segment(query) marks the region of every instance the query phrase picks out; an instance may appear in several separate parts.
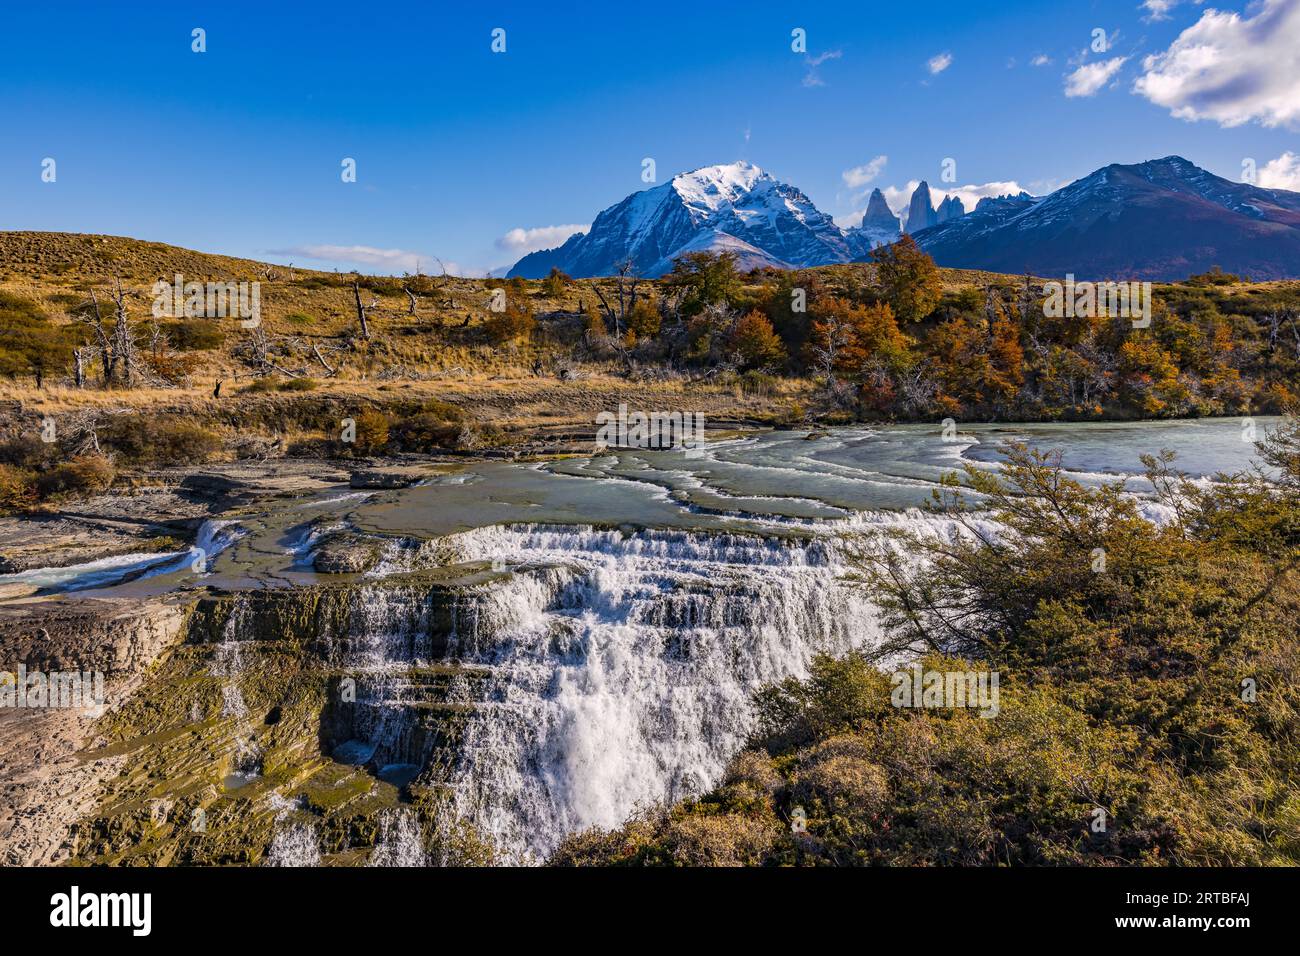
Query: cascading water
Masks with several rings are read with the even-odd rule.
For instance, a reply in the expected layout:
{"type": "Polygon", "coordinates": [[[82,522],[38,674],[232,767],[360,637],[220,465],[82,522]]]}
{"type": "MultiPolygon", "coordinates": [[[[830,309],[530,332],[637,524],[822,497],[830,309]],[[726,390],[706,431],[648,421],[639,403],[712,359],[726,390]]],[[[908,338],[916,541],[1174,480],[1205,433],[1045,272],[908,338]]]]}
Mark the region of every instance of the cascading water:
{"type": "Polygon", "coordinates": [[[753,724],[752,693],[763,684],[806,674],[809,661],[817,652],[842,653],[869,642],[876,629],[869,603],[839,581],[843,570],[827,542],[653,531],[630,534],[577,527],[516,526],[481,529],[450,538],[468,561],[501,558],[519,569],[508,580],[481,588],[457,613],[452,651],[460,661],[489,666],[493,676],[466,729],[454,780],[455,806],[518,862],[544,858],[565,835],[587,827],[619,825],[641,806],[700,792],[717,783],[729,759],[742,748],[753,724]]]}
{"type": "Polygon", "coordinates": [[[418,820],[411,811],[401,808],[384,812],[379,821],[379,835],[369,861],[369,866],[386,867],[418,867],[428,865],[428,855],[424,846],[418,820]]]}
{"type": "Polygon", "coordinates": [[[235,789],[257,776],[261,771],[261,750],[254,736],[243,731],[248,712],[239,681],[244,671],[244,642],[240,639],[245,630],[248,611],[247,598],[242,594],[234,599],[229,615],[223,626],[221,642],[216,645],[209,673],[221,681],[222,707],[221,716],[234,719],[235,736],[229,776],[226,781],[228,788],[235,789]]]}
{"type": "Polygon", "coordinates": [[[273,837],[263,865],[271,867],[306,867],[320,865],[320,853],[318,836],[314,824],[294,823],[278,828],[273,837]]]}

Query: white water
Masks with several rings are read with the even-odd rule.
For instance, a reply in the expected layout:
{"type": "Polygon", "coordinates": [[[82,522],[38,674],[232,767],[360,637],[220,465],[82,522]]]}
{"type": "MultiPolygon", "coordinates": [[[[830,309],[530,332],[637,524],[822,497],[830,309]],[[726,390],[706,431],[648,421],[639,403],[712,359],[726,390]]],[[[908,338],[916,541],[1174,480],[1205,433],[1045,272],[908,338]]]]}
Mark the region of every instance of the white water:
{"type": "Polygon", "coordinates": [[[763,684],[805,674],[815,652],[839,654],[871,643],[878,631],[869,603],[839,580],[844,570],[826,543],[652,531],[625,536],[616,531],[544,526],[481,529],[454,537],[466,560],[502,559],[522,568],[504,582],[483,586],[459,613],[454,638],[459,659],[491,667],[493,678],[467,729],[455,781],[455,806],[518,861],[543,859],[565,835],[592,826],[617,827],[640,806],[700,793],[715,785],[753,727],[752,693],[763,684]]]}
{"type": "Polygon", "coordinates": [[[320,862],[319,843],[315,826],[311,824],[292,823],[280,827],[275,833],[263,864],[269,867],[303,867],[318,866],[320,862]]]}
{"type": "Polygon", "coordinates": [[[61,567],[44,567],[0,576],[0,584],[26,584],[42,590],[73,591],[105,587],[129,579],[139,579],[181,570],[189,566],[197,573],[206,573],[213,558],[247,533],[235,520],[207,520],[201,526],[194,546],[184,551],[156,553],[134,553],[61,567]]]}
{"type": "Polygon", "coordinates": [[[424,846],[418,820],[412,811],[405,809],[385,810],[379,821],[380,832],[374,849],[369,859],[369,865],[379,867],[420,867],[428,864],[429,858],[424,846]]]}

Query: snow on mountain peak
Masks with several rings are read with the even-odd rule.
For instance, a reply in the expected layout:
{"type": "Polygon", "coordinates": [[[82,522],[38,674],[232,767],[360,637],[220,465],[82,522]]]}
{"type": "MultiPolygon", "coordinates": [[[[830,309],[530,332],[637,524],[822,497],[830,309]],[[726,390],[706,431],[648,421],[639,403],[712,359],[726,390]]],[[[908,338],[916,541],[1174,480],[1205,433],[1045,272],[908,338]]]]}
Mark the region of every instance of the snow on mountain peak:
{"type": "Polygon", "coordinates": [[[733,163],[703,167],[689,172],[681,173],[672,178],[671,187],[687,206],[704,213],[716,213],[726,210],[743,201],[761,184],[765,186],[777,185],[777,181],[758,167],[745,161],[738,161],[733,163]]]}

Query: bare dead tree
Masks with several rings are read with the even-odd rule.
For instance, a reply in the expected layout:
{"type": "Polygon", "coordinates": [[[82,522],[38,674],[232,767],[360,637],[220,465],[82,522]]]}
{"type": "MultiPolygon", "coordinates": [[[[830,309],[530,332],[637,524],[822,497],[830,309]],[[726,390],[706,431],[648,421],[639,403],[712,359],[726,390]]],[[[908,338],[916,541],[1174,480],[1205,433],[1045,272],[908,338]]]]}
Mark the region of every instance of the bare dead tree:
{"type": "Polygon", "coordinates": [[[455,308],[454,294],[451,287],[448,274],[445,266],[441,259],[434,255],[434,260],[438,263],[440,270],[440,280],[435,287],[446,293],[447,297],[444,308],[451,309],[455,308]]]}
{"type": "Polygon", "coordinates": [[[403,289],[407,296],[409,301],[408,310],[408,315],[413,316],[417,316],[417,298],[408,285],[404,284],[403,289]]]}
{"type": "Polygon", "coordinates": [[[110,339],[104,325],[102,313],[96,292],[92,289],[89,309],[82,308],[74,313],[74,318],[79,322],[89,327],[92,333],[102,366],[103,386],[107,388],[112,384],[114,377],[114,363],[110,339]]]}
{"type": "Polygon", "coordinates": [[[360,293],[359,277],[353,281],[354,296],[358,322],[362,336],[368,343],[372,338],[369,326],[369,313],[378,305],[377,298],[373,297],[369,305],[363,305],[360,293]]]}
{"type": "MultiPolygon", "coordinates": [[[[313,344],[312,348],[314,355],[317,360],[325,370],[328,376],[333,376],[337,374],[337,368],[333,366],[326,360],[321,351],[322,347],[318,344],[313,344]]],[[[339,351],[340,349],[334,346],[325,346],[325,351],[339,351]]]]}
{"type": "Polygon", "coordinates": [[[122,286],[120,277],[115,277],[114,285],[111,297],[115,304],[116,314],[112,351],[114,362],[120,367],[122,383],[129,389],[133,384],[133,372],[138,371],[137,349],[133,334],[130,328],[126,300],[126,293],[122,286]]]}
{"type": "Polygon", "coordinates": [[[823,321],[819,322],[820,332],[810,345],[816,367],[826,379],[828,389],[834,391],[837,383],[834,372],[841,350],[851,342],[851,325],[830,313],[823,321]]]}
{"type": "Polygon", "coordinates": [[[261,377],[275,373],[291,379],[308,376],[312,355],[333,376],[337,370],[324,359],[322,351],[343,351],[346,346],[324,346],[306,342],[296,337],[271,333],[264,322],[249,330],[249,334],[231,352],[253,371],[253,377],[261,377]]]}
{"type": "Polygon", "coordinates": [[[84,388],[85,380],[84,357],[84,348],[80,346],[73,348],[74,372],[74,383],[76,388],[80,389],[84,388]]]}
{"type": "Polygon", "coordinates": [[[98,433],[106,424],[105,418],[115,416],[130,414],[131,410],[127,408],[98,409],[90,408],[76,410],[61,418],[59,428],[65,446],[73,456],[85,454],[89,452],[102,453],[98,433]]]}

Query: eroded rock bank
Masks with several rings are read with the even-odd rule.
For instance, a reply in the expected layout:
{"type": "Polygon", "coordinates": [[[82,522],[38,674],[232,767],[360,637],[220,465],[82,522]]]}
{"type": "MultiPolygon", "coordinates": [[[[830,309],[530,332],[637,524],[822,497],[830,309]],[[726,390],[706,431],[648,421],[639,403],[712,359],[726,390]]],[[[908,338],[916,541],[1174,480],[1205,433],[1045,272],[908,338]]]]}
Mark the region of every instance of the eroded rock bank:
{"type": "MultiPolygon", "coordinates": [[[[73,824],[98,804],[105,782],[120,772],[126,755],[114,753],[95,754],[99,713],[90,707],[0,707],[0,844],[6,865],[33,865],[63,862],[74,853],[73,824]]],[[[0,670],[15,674],[20,663],[29,672],[102,672],[105,711],[112,714],[138,691],[154,663],[184,637],[189,608],[176,599],[134,600],[52,600],[0,605],[0,670]]]]}
{"type": "Polygon", "coordinates": [[[357,863],[492,862],[492,850],[467,826],[445,811],[447,778],[484,670],[455,663],[448,646],[483,577],[472,573],[453,581],[437,574],[401,576],[401,580],[229,593],[193,593],[189,597],[136,603],[102,600],[34,601],[0,608],[0,653],[30,669],[103,669],[109,697],[101,717],[85,709],[10,709],[0,716],[0,764],[5,774],[0,834],[10,864],[245,864],[357,863]]]}

